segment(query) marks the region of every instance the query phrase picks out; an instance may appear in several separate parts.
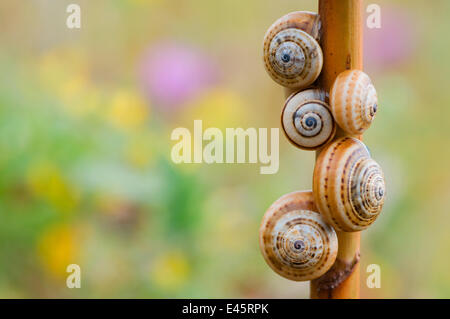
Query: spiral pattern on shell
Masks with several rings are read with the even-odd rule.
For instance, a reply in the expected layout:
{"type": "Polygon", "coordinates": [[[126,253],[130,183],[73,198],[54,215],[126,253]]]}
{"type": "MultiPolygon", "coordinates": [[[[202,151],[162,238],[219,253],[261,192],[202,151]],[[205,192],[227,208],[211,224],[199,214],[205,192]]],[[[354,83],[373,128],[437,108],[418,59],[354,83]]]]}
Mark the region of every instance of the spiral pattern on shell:
{"type": "Polygon", "coordinates": [[[264,216],[260,229],[260,248],[267,263],[275,272],[284,277],[296,281],[305,281],[314,279],[319,277],[329,270],[334,263],[337,255],[338,245],[336,233],[332,227],[328,225],[317,211],[313,201],[313,196],[311,192],[296,192],[286,195],[277,200],[268,210],[264,216]]]}
{"type": "Polygon", "coordinates": [[[373,223],[381,212],[385,197],[385,187],[384,176],[380,166],[372,159],[365,145],[357,139],[349,137],[345,137],[337,140],[322,150],[316,162],[313,179],[313,191],[316,205],[327,221],[337,230],[350,232],[363,230],[373,223]]]}
{"type": "Polygon", "coordinates": [[[323,63],[323,53],[317,40],[320,33],[320,22],[318,15],[306,12],[293,12],[279,19],[270,27],[265,36],[264,41],[264,59],[265,67],[270,76],[278,83],[283,86],[291,88],[305,88],[314,82],[320,74],[323,63]]]}
{"type": "Polygon", "coordinates": [[[313,150],[319,148],[327,143],[334,137],[336,130],[336,126],[328,106],[325,102],[326,100],[326,95],[324,91],[317,89],[310,89],[291,95],[286,102],[282,114],[282,126],[286,136],[292,144],[302,149],[309,150],[313,150]]]}
{"type": "Polygon", "coordinates": [[[378,107],[377,93],[368,75],[361,71],[357,70],[347,70],[338,75],[330,91],[330,104],[332,112],[336,121],[343,130],[350,134],[361,134],[370,126],[375,117],[378,107]]]}

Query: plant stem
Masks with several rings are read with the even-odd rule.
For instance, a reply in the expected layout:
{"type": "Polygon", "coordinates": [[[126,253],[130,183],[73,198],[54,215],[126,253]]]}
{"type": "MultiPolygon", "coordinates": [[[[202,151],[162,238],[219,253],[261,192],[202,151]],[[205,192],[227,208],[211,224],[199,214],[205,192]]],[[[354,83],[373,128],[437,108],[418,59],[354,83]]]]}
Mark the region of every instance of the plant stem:
{"type": "MultiPolygon", "coordinates": [[[[322,73],[319,81],[322,88],[328,92],[338,74],[347,69],[362,69],[363,64],[362,53],[362,0],[319,0],[319,13],[322,24],[322,33],[321,44],[324,56],[324,63],[322,73]]],[[[360,232],[353,233],[337,232],[339,248],[336,262],[330,270],[323,276],[311,282],[310,292],[311,298],[330,299],[350,299],[359,298],[360,282],[360,269],[359,265],[360,253],[360,232]]],[[[338,127],[336,134],[336,138],[346,134],[338,127]]],[[[316,152],[316,158],[321,151],[316,152]]]]}

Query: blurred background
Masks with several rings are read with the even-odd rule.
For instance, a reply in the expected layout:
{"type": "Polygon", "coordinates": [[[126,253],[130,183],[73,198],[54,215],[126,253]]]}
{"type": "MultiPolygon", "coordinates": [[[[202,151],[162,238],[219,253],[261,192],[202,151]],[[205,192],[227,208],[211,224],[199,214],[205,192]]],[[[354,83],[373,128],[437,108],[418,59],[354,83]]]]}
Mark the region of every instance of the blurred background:
{"type": "MultiPolygon", "coordinates": [[[[203,119],[203,127],[280,127],[279,118],[284,99],[283,90],[266,75],[262,61],[262,37],[272,22],[288,12],[298,10],[317,11],[317,1],[276,0],[107,0],[40,0],[0,1],[0,298],[81,298],[308,298],[309,283],[295,283],[277,276],[265,263],[258,249],[258,227],[268,205],[287,192],[311,188],[314,153],[297,150],[280,134],[280,169],[276,175],[259,175],[260,164],[174,164],[170,159],[172,129],[182,126],[192,130],[194,119],[203,119]],[[81,5],[82,29],[66,28],[66,6],[72,2],[81,5]],[[74,263],[81,266],[81,289],[66,288],[66,265],[74,263]]],[[[365,70],[374,80],[380,99],[380,114],[364,138],[375,159],[384,167],[389,195],[382,214],[373,227],[362,233],[361,285],[363,298],[450,298],[450,168],[450,92],[448,85],[450,46],[448,39],[450,1],[365,1],[382,6],[382,29],[365,29],[365,70]],[[365,285],[369,263],[381,266],[381,289],[370,289],[365,285]]]]}

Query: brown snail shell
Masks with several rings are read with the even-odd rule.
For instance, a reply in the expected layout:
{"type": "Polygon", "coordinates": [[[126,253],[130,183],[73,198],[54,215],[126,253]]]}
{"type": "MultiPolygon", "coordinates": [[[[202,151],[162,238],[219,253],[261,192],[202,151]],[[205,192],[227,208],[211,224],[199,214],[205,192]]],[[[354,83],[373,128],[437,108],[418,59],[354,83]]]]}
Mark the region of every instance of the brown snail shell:
{"type": "Polygon", "coordinates": [[[313,191],[315,202],[320,212],[328,222],[337,230],[348,232],[359,231],[365,229],[375,221],[382,209],[385,197],[385,185],[384,176],[380,166],[372,159],[366,146],[356,138],[344,137],[335,141],[324,148],[317,159],[313,177],[313,191]]]}
{"type": "Polygon", "coordinates": [[[282,126],[286,136],[292,144],[299,148],[307,150],[314,150],[321,147],[330,141],[334,137],[336,130],[336,126],[332,115],[326,100],[326,94],[323,90],[317,89],[309,89],[291,95],[287,100],[284,107],[281,118],[282,126]]]}
{"type": "Polygon", "coordinates": [[[368,75],[361,71],[357,70],[347,70],[338,75],[330,91],[330,104],[333,115],[336,121],[343,130],[350,134],[357,135],[363,133],[371,124],[375,117],[377,111],[378,105],[377,93],[368,75]]]}
{"type": "Polygon", "coordinates": [[[289,193],[283,196],[271,205],[263,217],[260,229],[260,248],[265,260],[274,271],[285,278],[296,281],[305,281],[314,279],[319,277],[329,270],[334,263],[337,255],[338,245],[337,236],[333,228],[326,223],[315,207],[311,191],[289,193]]]}
{"type": "Polygon", "coordinates": [[[275,81],[281,85],[290,88],[304,88],[312,84],[317,78],[321,71],[323,63],[323,54],[320,46],[318,42],[320,34],[320,20],[317,14],[309,12],[294,12],[286,15],[276,21],[268,30],[264,38],[264,62],[266,70],[273,79],[275,81]]]}

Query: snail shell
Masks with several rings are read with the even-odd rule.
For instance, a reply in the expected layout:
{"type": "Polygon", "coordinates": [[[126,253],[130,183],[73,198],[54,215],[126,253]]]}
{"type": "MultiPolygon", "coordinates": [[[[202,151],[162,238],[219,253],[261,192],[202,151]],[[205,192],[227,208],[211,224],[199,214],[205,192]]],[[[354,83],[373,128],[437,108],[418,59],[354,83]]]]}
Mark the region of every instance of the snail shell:
{"type": "Polygon", "coordinates": [[[350,134],[358,135],[364,132],[371,124],[377,112],[378,104],[377,93],[368,75],[361,71],[357,70],[347,70],[338,75],[331,89],[330,96],[330,104],[335,120],[343,130],[350,134]]]}
{"type": "Polygon", "coordinates": [[[337,255],[338,245],[337,236],[333,228],[327,224],[317,210],[314,204],[312,192],[296,192],[285,195],[272,204],[264,216],[260,229],[260,248],[267,263],[276,273],[288,279],[296,281],[305,281],[314,279],[319,277],[329,270],[334,263],[337,255]]]}
{"type": "Polygon", "coordinates": [[[327,143],[334,137],[336,130],[336,126],[329,108],[328,104],[325,103],[326,99],[326,93],[319,89],[310,89],[291,95],[286,102],[282,114],[282,126],[286,136],[292,144],[299,148],[307,150],[313,150],[319,148],[327,143]]]}
{"type": "Polygon", "coordinates": [[[384,176],[380,166],[371,158],[368,150],[362,142],[354,138],[346,137],[337,140],[327,146],[322,151],[317,159],[313,177],[313,192],[316,205],[327,221],[337,230],[348,232],[359,231],[365,229],[374,222],[380,213],[385,199],[385,187],[384,176]]]}
{"type": "Polygon", "coordinates": [[[294,12],[284,16],[275,22],[268,30],[264,38],[264,62],[266,70],[273,79],[275,81],[281,85],[290,88],[305,88],[314,82],[320,74],[323,63],[323,54],[318,41],[320,33],[320,20],[317,14],[309,12],[294,12]]]}

